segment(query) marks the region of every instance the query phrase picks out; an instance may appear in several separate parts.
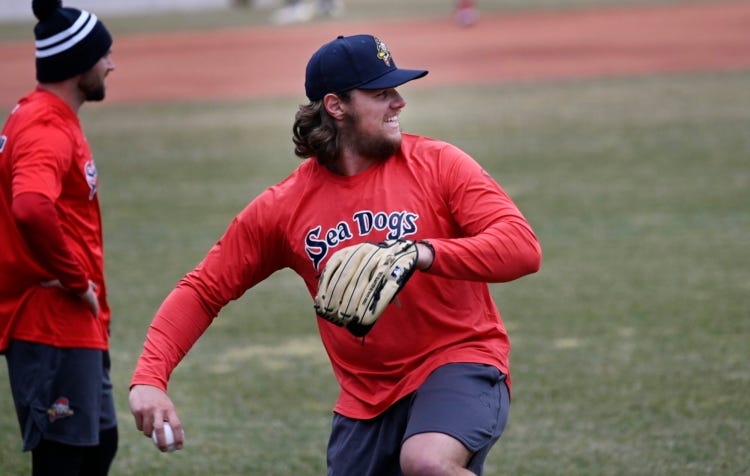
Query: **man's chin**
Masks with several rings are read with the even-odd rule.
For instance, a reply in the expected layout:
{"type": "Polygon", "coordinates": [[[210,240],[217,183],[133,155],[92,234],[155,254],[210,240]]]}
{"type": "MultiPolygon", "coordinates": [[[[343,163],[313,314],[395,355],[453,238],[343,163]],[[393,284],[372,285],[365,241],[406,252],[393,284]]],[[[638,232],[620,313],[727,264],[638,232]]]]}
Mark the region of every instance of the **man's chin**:
{"type": "Polygon", "coordinates": [[[94,102],[102,101],[106,95],[106,89],[103,84],[101,84],[95,87],[88,87],[85,85],[79,85],[79,89],[83,94],[85,101],[94,102]]]}

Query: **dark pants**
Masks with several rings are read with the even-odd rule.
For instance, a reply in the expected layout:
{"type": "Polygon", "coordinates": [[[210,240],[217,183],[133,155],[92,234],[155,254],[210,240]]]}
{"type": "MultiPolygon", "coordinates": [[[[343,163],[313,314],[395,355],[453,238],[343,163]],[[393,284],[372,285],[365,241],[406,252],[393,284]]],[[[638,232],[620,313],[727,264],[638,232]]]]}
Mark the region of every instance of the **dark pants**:
{"type": "Polygon", "coordinates": [[[47,345],[13,340],[6,351],[6,359],[17,416],[23,440],[23,451],[32,451],[33,475],[55,474],[60,475],[106,475],[117,448],[118,441],[117,424],[111,382],[109,377],[110,361],[108,352],[102,350],[57,348],[47,345]]]}
{"type": "Polygon", "coordinates": [[[473,455],[467,468],[481,475],[484,462],[491,448],[500,437],[507,421],[510,401],[504,374],[494,367],[480,364],[456,363],[442,366],[435,370],[415,392],[402,399],[376,418],[365,420],[351,419],[335,413],[327,452],[328,476],[401,476],[400,451],[402,443],[411,436],[427,432],[437,432],[446,434],[461,442],[473,455]]]}

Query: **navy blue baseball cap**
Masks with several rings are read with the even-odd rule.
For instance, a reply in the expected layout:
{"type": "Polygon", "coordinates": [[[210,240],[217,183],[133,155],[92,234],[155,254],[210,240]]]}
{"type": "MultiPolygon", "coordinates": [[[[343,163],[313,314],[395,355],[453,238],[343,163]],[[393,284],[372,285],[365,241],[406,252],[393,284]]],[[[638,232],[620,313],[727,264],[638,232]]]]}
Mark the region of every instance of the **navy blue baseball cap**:
{"type": "Polygon", "coordinates": [[[313,54],[306,67],[305,91],[308,99],[312,101],[321,100],[327,93],[340,93],[355,89],[364,89],[368,90],[392,88],[429,74],[427,70],[399,69],[384,42],[371,35],[355,35],[353,36],[339,36],[334,40],[324,45],[313,54]]]}

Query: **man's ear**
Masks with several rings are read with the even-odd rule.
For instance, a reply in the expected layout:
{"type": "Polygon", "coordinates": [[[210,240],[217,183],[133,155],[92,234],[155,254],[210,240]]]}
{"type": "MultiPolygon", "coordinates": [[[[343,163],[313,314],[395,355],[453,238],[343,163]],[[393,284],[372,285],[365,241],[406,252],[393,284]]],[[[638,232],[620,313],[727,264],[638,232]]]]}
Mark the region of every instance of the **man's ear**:
{"type": "Polygon", "coordinates": [[[324,96],[323,100],[323,105],[327,113],[336,120],[340,120],[344,117],[345,111],[344,109],[345,107],[344,103],[339,96],[333,93],[329,93],[324,96]]]}

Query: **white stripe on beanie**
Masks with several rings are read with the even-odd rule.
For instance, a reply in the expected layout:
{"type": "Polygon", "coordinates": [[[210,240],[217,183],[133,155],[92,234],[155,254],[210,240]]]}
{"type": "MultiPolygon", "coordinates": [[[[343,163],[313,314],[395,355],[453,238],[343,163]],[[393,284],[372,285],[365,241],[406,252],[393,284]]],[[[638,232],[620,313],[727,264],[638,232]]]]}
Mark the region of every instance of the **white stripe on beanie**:
{"type": "Polygon", "coordinates": [[[78,19],[67,29],[48,38],[36,41],[36,58],[42,58],[49,57],[69,49],[84,39],[91,31],[95,26],[98,20],[95,14],[82,10],[78,19]]]}

